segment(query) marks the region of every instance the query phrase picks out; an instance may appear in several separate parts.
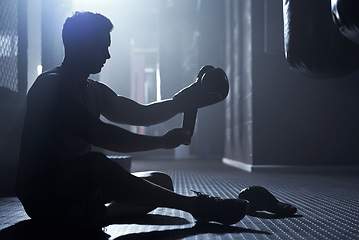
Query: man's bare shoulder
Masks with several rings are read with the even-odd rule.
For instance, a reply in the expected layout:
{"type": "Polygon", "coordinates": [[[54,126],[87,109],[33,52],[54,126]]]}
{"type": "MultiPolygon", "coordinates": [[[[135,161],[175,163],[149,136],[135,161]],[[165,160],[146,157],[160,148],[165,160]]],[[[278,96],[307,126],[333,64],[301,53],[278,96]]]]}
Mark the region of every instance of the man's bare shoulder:
{"type": "Polygon", "coordinates": [[[38,76],[38,79],[42,79],[40,80],[47,79],[52,80],[56,81],[54,80],[59,80],[61,77],[60,70],[59,68],[55,68],[44,72],[38,76]]]}
{"type": "Polygon", "coordinates": [[[90,79],[88,79],[89,84],[96,87],[96,88],[100,90],[105,97],[113,97],[117,96],[117,95],[114,90],[110,88],[107,84],[103,82],[90,79]]]}
{"type": "Polygon", "coordinates": [[[39,75],[30,89],[28,95],[34,94],[42,94],[46,92],[50,92],[58,88],[61,77],[60,72],[57,68],[50,70],[43,73],[39,75]]]}

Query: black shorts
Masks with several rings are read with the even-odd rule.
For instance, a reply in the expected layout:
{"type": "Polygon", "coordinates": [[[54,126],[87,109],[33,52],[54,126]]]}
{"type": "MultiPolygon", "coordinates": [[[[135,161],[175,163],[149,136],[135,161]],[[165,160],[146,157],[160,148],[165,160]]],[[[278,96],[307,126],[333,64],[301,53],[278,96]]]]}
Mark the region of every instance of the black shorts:
{"type": "Polygon", "coordinates": [[[55,190],[55,180],[57,173],[57,168],[52,168],[34,177],[27,183],[20,187],[17,195],[23,206],[26,212],[30,218],[42,221],[51,221],[65,223],[77,223],[73,221],[74,215],[79,223],[85,225],[91,225],[92,222],[97,222],[97,218],[102,218],[107,214],[107,210],[104,204],[110,201],[109,197],[100,189],[93,189],[80,198],[74,199],[69,199],[68,197],[62,196],[55,190]]]}

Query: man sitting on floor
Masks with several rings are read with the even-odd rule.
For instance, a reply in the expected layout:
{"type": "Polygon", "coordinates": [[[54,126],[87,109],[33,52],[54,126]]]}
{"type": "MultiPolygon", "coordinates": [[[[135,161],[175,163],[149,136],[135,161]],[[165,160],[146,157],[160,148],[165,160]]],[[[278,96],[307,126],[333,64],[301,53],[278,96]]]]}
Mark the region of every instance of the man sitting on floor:
{"type": "MultiPolygon", "coordinates": [[[[161,123],[186,110],[188,102],[196,102],[190,99],[196,91],[190,87],[180,93],[180,97],[144,105],[118,95],[103,83],[88,79],[90,74],[99,73],[107,60],[110,59],[109,48],[111,41],[110,36],[113,26],[109,19],[100,14],[88,12],[76,12],[73,16],[69,17],[64,24],[62,33],[65,50],[65,56],[62,65],[40,75],[31,88],[27,97],[27,108],[22,138],[17,186],[17,194],[29,216],[34,219],[59,221],[71,224],[80,224],[90,226],[101,226],[108,218],[132,216],[144,214],[158,207],[174,208],[189,212],[197,221],[213,221],[224,224],[233,224],[239,221],[249,212],[257,209],[256,201],[263,202],[252,196],[257,190],[246,189],[239,198],[227,199],[214,198],[200,193],[195,196],[184,196],[174,192],[171,178],[164,173],[158,172],[132,173],[128,172],[101,153],[91,151],[91,145],[123,153],[156,149],[171,149],[183,144],[189,144],[191,137],[185,130],[180,128],[171,130],[162,136],[139,135],[100,120],[100,114],[113,122],[125,124],[146,126],[161,123]]],[[[292,214],[297,210],[289,204],[283,206],[274,198],[267,197],[266,201],[273,209],[263,209],[286,214],[292,214]]]]}

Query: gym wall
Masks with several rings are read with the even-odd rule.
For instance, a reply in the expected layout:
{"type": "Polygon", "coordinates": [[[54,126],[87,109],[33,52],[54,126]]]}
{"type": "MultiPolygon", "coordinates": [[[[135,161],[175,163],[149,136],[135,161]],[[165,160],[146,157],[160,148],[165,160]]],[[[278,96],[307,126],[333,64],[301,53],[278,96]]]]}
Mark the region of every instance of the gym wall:
{"type": "MultiPolygon", "coordinates": [[[[359,73],[355,72],[341,77],[310,78],[297,73],[291,69],[284,55],[284,48],[278,48],[278,43],[283,43],[283,20],[276,18],[282,15],[282,1],[249,1],[240,1],[246,8],[240,7],[236,1],[228,1],[227,11],[231,8],[232,24],[226,26],[228,41],[232,50],[227,53],[227,67],[231,72],[232,85],[244,86],[247,81],[250,86],[240,88],[240,92],[237,97],[231,96],[227,102],[226,123],[226,136],[224,161],[235,166],[251,171],[267,168],[276,168],[285,166],[294,168],[299,167],[327,166],[339,167],[357,165],[356,160],[359,155],[359,149],[356,145],[359,134],[359,73]],[[252,102],[251,107],[244,107],[245,101],[252,102]],[[252,92],[252,95],[240,94],[244,91],[252,92]],[[246,125],[252,125],[246,133],[244,130],[246,125]],[[274,16],[269,22],[267,16],[274,16]],[[235,41],[240,38],[237,48],[235,41]],[[252,99],[243,101],[246,96],[252,99]],[[237,27],[241,36],[237,36],[237,27]],[[241,71],[232,70],[239,67],[241,71]],[[251,116],[251,121],[246,119],[251,116]]],[[[330,0],[326,1],[330,6],[330,0]]]]}

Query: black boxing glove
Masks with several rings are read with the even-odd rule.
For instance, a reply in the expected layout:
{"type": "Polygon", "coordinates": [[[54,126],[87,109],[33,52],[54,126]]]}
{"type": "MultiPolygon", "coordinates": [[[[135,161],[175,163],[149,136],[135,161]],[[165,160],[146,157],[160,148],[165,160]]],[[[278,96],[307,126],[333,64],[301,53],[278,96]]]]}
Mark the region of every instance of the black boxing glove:
{"type": "Polygon", "coordinates": [[[225,99],[228,94],[229,90],[229,86],[228,79],[224,71],[220,68],[214,68],[211,66],[204,66],[201,70],[197,77],[196,81],[187,87],[181,90],[173,96],[173,99],[176,103],[177,108],[181,113],[189,109],[205,107],[206,106],[212,105],[225,99]],[[202,75],[203,71],[205,73],[202,75]]]}

